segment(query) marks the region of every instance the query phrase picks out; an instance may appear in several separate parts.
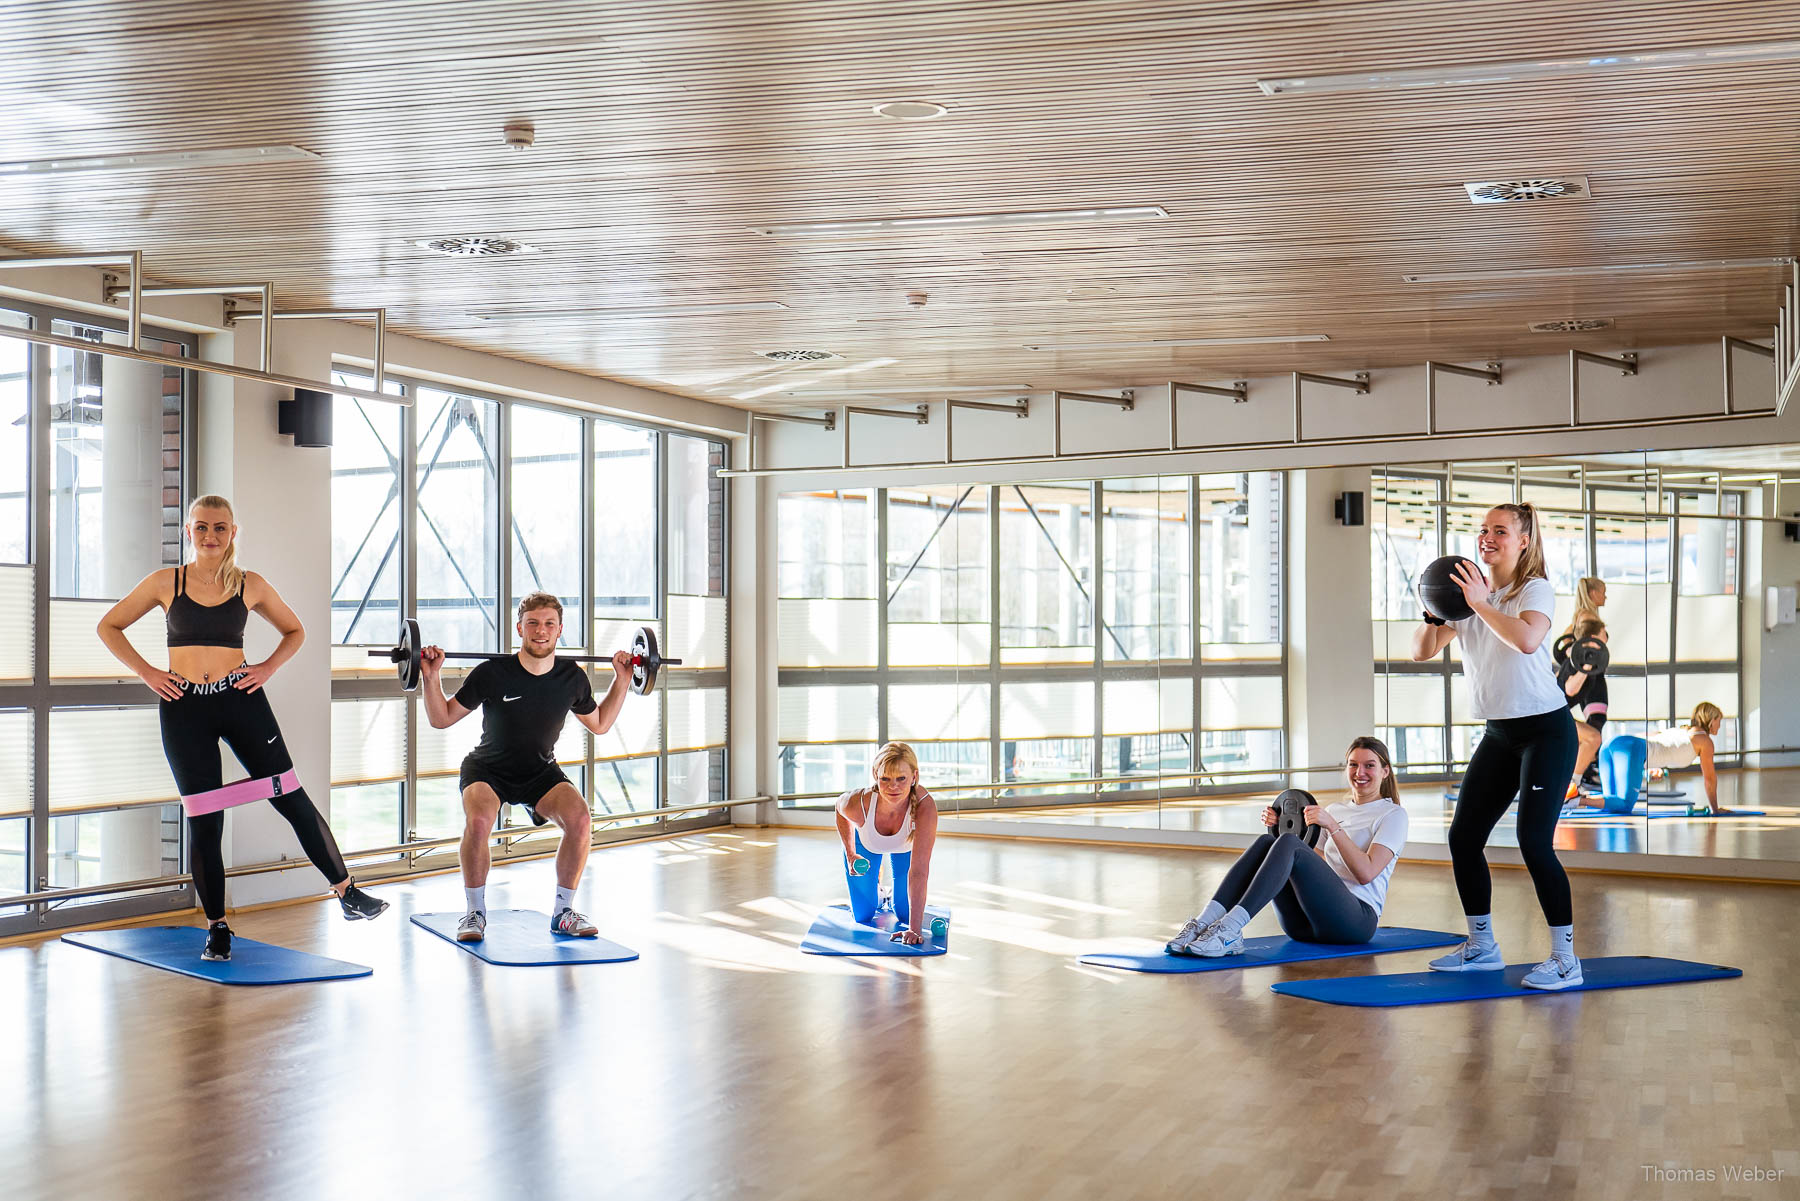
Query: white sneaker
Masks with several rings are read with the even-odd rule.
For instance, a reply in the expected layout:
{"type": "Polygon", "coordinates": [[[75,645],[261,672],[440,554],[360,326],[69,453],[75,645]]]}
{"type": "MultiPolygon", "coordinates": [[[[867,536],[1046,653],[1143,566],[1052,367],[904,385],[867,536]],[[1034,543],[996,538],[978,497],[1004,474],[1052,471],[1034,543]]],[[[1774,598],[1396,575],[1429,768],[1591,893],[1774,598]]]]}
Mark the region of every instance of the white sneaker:
{"type": "Polygon", "coordinates": [[[1209,925],[1203,926],[1197,916],[1187,921],[1178,934],[1165,945],[1165,952],[1173,954],[1185,954],[1193,943],[1205,937],[1213,927],[1209,925]]]}
{"type": "Polygon", "coordinates": [[[1205,937],[1191,944],[1185,953],[1198,957],[1213,958],[1242,954],[1244,950],[1244,940],[1241,931],[1232,932],[1216,924],[1208,930],[1205,937]]]}
{"type": "Polygon", "coordinates": [[[487,920],[483,911],[469,911],[458,924],[455,939],[459,942],[478,942],[484,939],[487,920]]]}
{"type": "Polygon", "coordinates": [[[1554,955],[1524,976],[1521,983],[1526,987],[1548,991],[1557,991],[1583,984],[1583,974],[1580,961],[1572,957],[1566,959],[1554,955]]]}
{"type": "Polygon", "coordinates": [[[583,915],[569,908],[563,908],[551,921],[551,932],[573,937],[588,938],[597,937],[597,928],[583,915]]]}
{"type": "Polygon", "coordinates": [[[1505,968],[1505,960],[1496,943],[1485,946],[1466,940],[1446,955],[1430,962],[1428,966],[1432,971],[1497,971],[1505,968]]]}

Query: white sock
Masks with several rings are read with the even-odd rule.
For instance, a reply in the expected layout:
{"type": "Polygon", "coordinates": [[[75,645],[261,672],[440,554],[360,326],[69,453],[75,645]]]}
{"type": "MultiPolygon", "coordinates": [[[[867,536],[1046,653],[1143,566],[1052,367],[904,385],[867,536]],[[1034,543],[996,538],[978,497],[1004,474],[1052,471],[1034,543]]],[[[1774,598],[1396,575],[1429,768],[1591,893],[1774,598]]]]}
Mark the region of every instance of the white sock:
{"type": "Polygon", "coordinates": [[[1492,927],[1491,915],[1468,915],[1469,942],[1488,949],[1498,945],[1492,927]]]}
{"type": "Polygon", "coordinates": [[[563,909],[573,909],[576,889],[558,886],[556,890],[556,899],[554,913],[560,913],[563,909]]]}
{"type": "Polygon", "coordinates": [[[1211,900],[1195,919],[1202,928],[1212,924],[1224,917],[1226,912],[1223,906],[1215,900],[1211,900]]]}
{"type": "Polygon", "coordinates": [[[466,906],[469,912],[477,912],[485,914],[485,885],[473,887],[465,887],[466,906]]]}
{"type": "Polygon", "coordinates": [[[1220,933],[1228,935],[1235,935],[1239,933],[1251,918],[1248,912],[1240,906],[1235,906],[1220,919],[1220,933]]]}
{"type": "Polygon", "coordinates": [[[1571,961],[1577,959],[1573,950],[1573,925],[1550,926],[1552,954],[1559,959],[1571,961]]]}

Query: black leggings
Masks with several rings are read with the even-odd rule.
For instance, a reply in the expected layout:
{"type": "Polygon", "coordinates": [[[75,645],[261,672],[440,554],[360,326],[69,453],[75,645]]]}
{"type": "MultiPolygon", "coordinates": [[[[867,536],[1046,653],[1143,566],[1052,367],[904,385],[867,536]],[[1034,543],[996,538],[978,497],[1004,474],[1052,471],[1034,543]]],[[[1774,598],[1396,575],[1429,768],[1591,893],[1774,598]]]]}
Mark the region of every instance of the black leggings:
{"type": "Polygon", "coordinates": [[[1516,838],[1547,922],[1554,927],[1572,924],[1572,900],[1567,876],[1554,851],[1554,833],[1579,749],[1575,726],[1566,708],[1538,715],[1488,721],[1461,784],[1448,837],[1456,884],[1465,914],[1480,915],[1491,913],[1491,878],[1484,852],[1492,828],[1517,797],[1516,838]]]}
{"type": "Polygon", "coordinates": [[[1324,859],[1295,835],[1266,833],[1257,838],[1229,870],[1213,899],[1225,909],[1241,906],[1252,917],[1273,900],[1282,930],[1292,940],[1320,943],[1357,944],[1368,942],[1376,931],[1379,916],[1366,902],[1350,894],[1346,885],[1324,859]]]}
{"type": "MultiPolygon", "coordinates": [[[[159,711],[163,747],[179,791],[184,797],[219,789],[224,782],[218,744],[222,738],[252,778],[275,776],[291,770],[292,762],[266,695],[217,685],[193,686],[177,701],[162,700],[159,711]]],[[[220,920],[225,915],[225,871],[222,848],[225,813],[220,811],[188,817],[192,873],[196,892],[208,920],[220,920]]],[[[335,839],[303,789],[271,799],[272,806],[291,824],[307,857],[334,887],[349,876],[335,839]]],[[[219,684],[235,681],[235,674],[219,684]]]]}

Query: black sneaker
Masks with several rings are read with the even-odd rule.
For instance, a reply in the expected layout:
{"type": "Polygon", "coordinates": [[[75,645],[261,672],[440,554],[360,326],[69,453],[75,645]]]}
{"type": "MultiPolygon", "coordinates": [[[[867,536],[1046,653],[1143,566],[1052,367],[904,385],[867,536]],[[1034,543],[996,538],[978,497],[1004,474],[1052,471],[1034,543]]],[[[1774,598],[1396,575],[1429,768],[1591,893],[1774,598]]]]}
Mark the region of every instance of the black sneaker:
{"type": "Polygon", "coordinates": [[[218,962],[227,961],[231,958],[231,945],[232,935],[228,926],[224,922],[212,925],[208,928],[206,942],[201,956],[202,960],[218,962]]]}
{"type": "Polygon", "coordinates": [[[389,903],[374,897],[360,889],[351,881],[339,898],[346,920],[371,920],[389,909],[389,903]]]}

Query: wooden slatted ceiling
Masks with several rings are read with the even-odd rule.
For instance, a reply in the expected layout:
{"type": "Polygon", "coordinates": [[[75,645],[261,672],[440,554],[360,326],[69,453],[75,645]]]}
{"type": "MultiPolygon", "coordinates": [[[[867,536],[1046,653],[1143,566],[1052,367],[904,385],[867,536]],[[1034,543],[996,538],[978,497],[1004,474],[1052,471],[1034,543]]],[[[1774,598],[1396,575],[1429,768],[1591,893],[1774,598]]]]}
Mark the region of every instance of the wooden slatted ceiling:
{"type": "MultiPolygon", "coordinates": [[[[0,241],[24,250],[144,248],[157,280],[192,283],[273,276],[284,305],[388,306],[396,330],[712,399],[809,374],[754,357],[762,348],[809,346],[893,364],[837,379],[854,388],[1020,384],[1088,388],[1287,370],[1334,370],[1763,334],[1774,317],[1778,271],[1407,285],[1404,272],[1786,255],[1800,243],[1800,64],[1773,64],[1385,94],[1263,97],[1254,78],[1792,38],[1794,5],[1746,0],[1568,5],[1556,2],[930,3],[799,0],[754,3],[266,2],[1,4],[0,161],[292,142],[321,153],[319,162],[184,172],[66,174],[0,181],[0,241]],[[1156,204],[1171,211],[1166,221],[790,239],[753,235],[751,226],[798,221],[1156,204]],[[777,299],[790,311],[655,319],[478,319],[487,310],[654,306],[777,299]],[[1586,174],[1590,200],[1472,207],[1465,180],[1586,174]],[[543,247],[540,257],[454,262],[411,248],[410,238],[459,233],[503,233],[543,247]],[[1031,352],[1026,345],[1325,332],[1330,343],[1031,352]],[[949,104],[947,118],[909,125],[874,118],[870,105],[908,96],[949,104]],[[1531,335],[1529,321],[1612,317],[1617,329],[1590,335],[1531,335]],[[500,145],[499,126],[519,118],[537,126],[538,148],[520,155],[500,145]],[[931,294],[924,311],[903,308],[909,290],[931,294]]],[[[802,403],[774,393],[756,407],[802,403]]]]}

